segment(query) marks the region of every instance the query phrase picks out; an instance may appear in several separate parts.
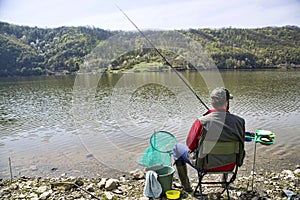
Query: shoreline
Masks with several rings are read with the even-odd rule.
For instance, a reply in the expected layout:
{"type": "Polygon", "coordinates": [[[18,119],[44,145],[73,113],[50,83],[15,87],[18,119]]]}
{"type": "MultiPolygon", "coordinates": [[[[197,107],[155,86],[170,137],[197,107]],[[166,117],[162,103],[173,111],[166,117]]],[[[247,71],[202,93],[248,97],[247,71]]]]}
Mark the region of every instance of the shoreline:
{"type": "MultiPolygon", "coordinates": [[[[129,173],[120,174],[118,178],[96,176],[95,178],[69,177],[63,174],[59,177],[54,178],[46,177],[28,177],[24,176],[10,180],[6,180],[0,179],[0,199],[88,199],[132,199],[145,200],[150,199],[142,195],[145,183],[145,172],[141,170],[136,170],[129,173]]],[[[243,175],[243,171],[239,173],[233,184],[231,184],[230,195],[231,199],[288,199],[283,190],[288,190],[294,192],[294,194],[300,195],[300,165],[286,169],[278,173],[265,170],[260,170],[255,173],[254,185],[252,191],[252,179],[253,175],[243,175]]],[[[208,195],[210,199],[227,199],[226,192],[219,194],[222,188],[204,186],[204,193],[208,195]]],[[[179,182],[176,171],[173,178],[173,189],[181,190],[181,199],[196,199],[190,194],[183,192],[179,182]]],[[[190,181],[193,188],[197,185],[197,179],[192,177],[190,181]]],[[[165,196],[159,199],[167,199],[165,196]]],[[[299,199],[299,196],[293,199],[299,199]]]]}

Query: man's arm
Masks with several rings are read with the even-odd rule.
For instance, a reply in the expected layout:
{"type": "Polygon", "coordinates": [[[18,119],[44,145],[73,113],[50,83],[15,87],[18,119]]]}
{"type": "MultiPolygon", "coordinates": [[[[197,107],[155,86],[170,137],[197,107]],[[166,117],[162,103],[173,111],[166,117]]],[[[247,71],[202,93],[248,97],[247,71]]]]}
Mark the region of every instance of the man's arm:
{"type": "Polygon", "coordinates": [[[195,151],[193,150],[197,149],[198,145],[198,140],[199,142],[200,137],[202,134],[202,126],[201,122],[197,119],[196,119],[193,124],[186,139],[186,144],[191,151],[195,151]]]}

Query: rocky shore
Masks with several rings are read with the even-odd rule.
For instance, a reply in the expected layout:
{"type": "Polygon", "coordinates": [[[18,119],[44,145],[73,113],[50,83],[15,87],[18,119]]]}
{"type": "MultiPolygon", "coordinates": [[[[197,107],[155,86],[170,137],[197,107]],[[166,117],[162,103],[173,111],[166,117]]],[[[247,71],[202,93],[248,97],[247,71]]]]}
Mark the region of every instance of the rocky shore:
{"type": "MultiPolygon", "coordinates": [[[[68,177],[64,173],[61,177],[53,178],[42,177],[33,178],[24,176],[10,180],[0,180],[0,199],[23,199],[40,200],[49,199],[62,200],[85,199],[128,199],[147,200],[148,198],[143,196],[143,192],[145,181],[144,172],[140,170],[135,170],[118,178],[100,177],[90,178],[68,177]]],[[[272,172],[261,170],[255,174],[253,192],[252,189],[252,175],[245,176],[239,175],[236,180],[231,186],[230,195],[232,199],[248,199],[252,200],[267,199],[288,199],[286,190],[291,191],[295,194],[291,199],[300,199],[300,166],[296,166],[294,169],[284,170],[279,173],[272,172]]],[[[220,194],[221,189],[216,187],[205,187],[204,190],[207,194],[206,199],[227,199],[226,193],[220,194]]],[[[173,188],[181,191],[181,199],[196,199],[190,194],[183,192],[176,175],[174,175],[173,188]]],[[[193,187],[197,184],[197,180],[192,178],[191,182],[193,187]]],[[[160,199],[166,199],[165,196],[160,199]]]]}

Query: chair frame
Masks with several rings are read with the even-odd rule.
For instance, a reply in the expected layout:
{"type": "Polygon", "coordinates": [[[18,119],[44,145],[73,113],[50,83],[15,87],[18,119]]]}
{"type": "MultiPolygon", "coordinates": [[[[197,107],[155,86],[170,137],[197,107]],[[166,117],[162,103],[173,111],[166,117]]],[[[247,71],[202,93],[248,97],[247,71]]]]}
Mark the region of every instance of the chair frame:
{"type": "MultiPolygon", "coordinates": [[[[222,170],[214,171],[207,170],[196,167],[196,168],[198,175],[198,183],[194,191],[194,195],[195,197],[198,189],[198,187],[200,191],[200,195],[201,199],[203,199],[202,186],[203,184],[210,185],[223,184],[221,185],[225,188],[222,192],[223,194],[226,189],[228,198],[230,200],[229,187],[229,186],[236,178],[238,170],[238,165],[236,163],[234,168],[234,169],[227,171],[222,170]],[[216,181],[210,182],[202,181],[205,175],[209,175],[207,174],[223,174],[223,180],[221,181],[216,181]],[[232,175],[228,181],[227,182],[228,176],[228,174],[232,174],[232,175]]],[[[241,142],[213,142],[209,141],[203,142],[202,140],[202,146],[201,150],[204,155],[211,155],[209,156],[224,154],[235,154],[235,157],[234,162],[237,163],[238,158],[239,154],[239,145],[237,145],[241,142]]]]}
{"type": "Polygon", "coordinates": [[[199,188],[199,191],[201,199],[203,199],[202,186],[203,185],[215,185],[220,184],[223,185],[219,187],[221,187],[225,186],[223,192],[222,190],[221,194],[225,192],[226,189],[228,200],[230,200],[229,187],[229,185],[235,181],[237,174],[238,170],[238,166],[236,165],[233,171],[208,171],[197,169],[198,175],[198,183],[194,191],[194,196],[196,196],[198,188],[199,188]],[[202,181],[205,175],[209,175],[210,174],[223,174],[223,181],[205,182],[202,181]],[[232,175],[228,181],[228,174],[232,174],[232,175]]]}

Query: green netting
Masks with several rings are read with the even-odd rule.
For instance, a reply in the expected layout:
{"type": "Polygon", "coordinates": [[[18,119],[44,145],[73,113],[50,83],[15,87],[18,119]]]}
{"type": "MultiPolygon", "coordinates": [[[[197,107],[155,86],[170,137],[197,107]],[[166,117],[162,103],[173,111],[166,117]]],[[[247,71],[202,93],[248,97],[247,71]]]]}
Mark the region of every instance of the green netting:
{"type": "Polygon", "coordinates": [[[162,153],[157,151],[151,147],[148,147],[145,151],[142,157],[138,159],[137,163],[138,162],[140,164],[148,167],[160,165],[169,166],[171,166],[171,155],[167,153],[162,153]]]}
{"type": "Polygon", "coordinates": [[[170,133],[165,131],[158,131],[160,132],[156,132],[151,136],[150,141],[151,146],[146,149],[142,157],[137,160],[138,163],[145,166],[149,167],[158,165],[171,166],[171,154],[174,147],[176,143],[177,142],[175,137],[170,133]]]}

